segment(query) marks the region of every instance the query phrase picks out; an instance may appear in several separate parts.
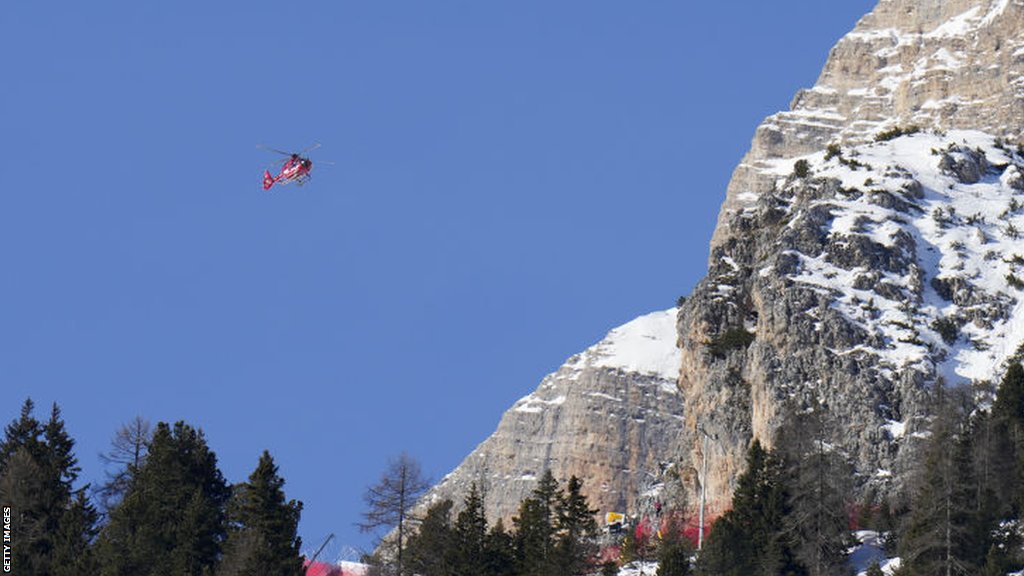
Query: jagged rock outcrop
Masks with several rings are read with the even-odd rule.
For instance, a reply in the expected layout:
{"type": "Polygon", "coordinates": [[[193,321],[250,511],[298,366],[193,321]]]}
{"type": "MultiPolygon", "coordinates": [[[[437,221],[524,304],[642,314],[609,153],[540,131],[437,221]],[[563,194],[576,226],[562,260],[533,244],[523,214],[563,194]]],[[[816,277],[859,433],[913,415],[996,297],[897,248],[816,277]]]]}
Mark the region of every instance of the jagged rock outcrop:
{"type": "MultiPolygon", "coordinates": [[[[905,437],[925,411],[924,395],[939,375],[955,382],[996,380],[1001,364],[1020,343],[1009,326],[1017,322],[1019,296],[1011,285],[1018,248],[999,243],[1015,239],[1020,160],[1001,143],[1020,141],[1024,125],[1024,3],[1017,0],[884,0],[834,47],[815,87],[797,93],[790,110],[771,116],[756,130],[751,149],[734,172],[712,241],[708,274],[681,313],[680,336],[684,345],[682,378],[691,429],[701,421],[717,431],[709,489],[718,508],[726,506],[747,445],[754,436],[769,445],[789,410],[805,408],[810,397],[824,403],[834,425],[832,440],[854,460],[862,479],[899,479],[905,437]],[[702,343],[742,324],[758,335],[752,344],[720,361],[709,359],[702,343]],[[956,128],[981,131],[952,138],[938,136],[897,138],[902,132],[942,133],[956,128]],[[896,148],[866,144],[889,137],[904,142],[896,148]],[[743,396],[750,408],[723,407],[733,396],[743,396]],[[733,279],[728,295],[720,290],[723,273],[733,279]],[[808,283],[808,277],[831,279],[808,283]],[[847,211],[860,203],[856,216],[847,211]]],[[[691,462],[701,457],[691,434],[691,462]]]]}
{"type": "Polygon", "coordinates": [[[676,343],[676,309],[646,315],[611,331],[604,340],[572,358],[544,379],[536,391],[521,399],[503,415],[497,429],[452,472],[431,489],[418,506],[420,513],[436,500],[448,498],[459,504],[473,482],[484,491],[486,512],[492,520],[513,517],[521,500],[531,493],[544,470],[550,469],[556,478],[564,480],[575,474],[584,480],[590,504],[601,511],[625,511],[663,462],[682,457],[683,399],[677,387],[680,359],[676,343]]]}
{"type": "Polygon", "coordinates": [[[770,190],[774,179],[763,172],[763,160],[792,158],[825,149],[832,142],[848,145],[867,142],[888,128],[914,125],[924,129],[977,129],[1015,142],[1020,139],[1024,114],[1024,5],[1018,0],[883,0],[834,46],[815,86],[797,93],[788,110],[769,117],[756,130],[751,149],[734,172],[711,245],[719,246],[730,232],[730,216],[751,203],[759,195],[770,190]]]}
{"type": "Polygon", "coordinates": [[[774,188],[729,218],[730,233],[712,249],[712,266],[681,309],[679,323],[683,362],[680,382],[686,400],[691,464],[699,462],[698,424],[717,438],[711,445],[708,487],[713,511],[727,508],[750,441],[756,437],[769,446],[795,410],[822,409],[827,416],[826,440],[853,463],[861,486],[873,484],[885,491],[898,490],[915,435],[925,429],[929,394],[940,377],[952,386],[997,381],[1006,360],[1015,355],[1024,341],[1024,281],[1019,280],[1024,264],[1024,193],[1014,185],[1024,164],[1020,151],[981,131],[951,131],[906,135],[887,141],[817,152],[794,159],[763,161],[763,174],[774,177],[774,188]]]}

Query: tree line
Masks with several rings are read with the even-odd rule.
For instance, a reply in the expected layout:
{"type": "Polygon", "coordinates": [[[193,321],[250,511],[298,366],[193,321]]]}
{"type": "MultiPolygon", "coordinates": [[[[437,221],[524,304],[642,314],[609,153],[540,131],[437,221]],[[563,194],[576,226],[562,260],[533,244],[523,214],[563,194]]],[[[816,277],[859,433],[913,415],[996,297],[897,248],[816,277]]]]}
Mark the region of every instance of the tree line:
{"type": "Polygon", "coordinates": [[[68,433],[56,403],[45,423],[35,418],[32,400],[25,400],[19,417],[6,427],[0,447],[0,502],[11,509],[12,573],[63,576],[94,574],[105,576],[173,575],[216,576],[298,576],[304,573],[297,528],[303,504],[285,498],[282,479],[271,455],[265,450],[246,482],[228,485],[202,432],[182,422],[152,426],[141,418],[120,429],[104,459],[115,467],[101,487],[76,486],[80,469],[74,453],[74,441],[68,433]]]}
{"type": "MultiPolygon", "coordinates": [[[[849,574],[846,557],[851,545],[851,524],[883,533],[887,552],[902,559],[894,576],[972,575],[999,576],[1024,569],[1024,542],[1021,515],[1024,510],[1024,368],[1016,362],[1009,366],[990,405],[980,408],[972,388],[947,388],[940,379],[931,391],[928,430],[905,439],[915,443],[911,468],[903,473],[904,486],[883,499],[867,488],[857,502],[851,484],[852,470],[839,453],[827,445],[821,411],[813,409],[790,420],[779,433],[777,449],[767,450],[756,440],[747,454],[747,471],[739,477],[731,509],[715,522],[704,548],[695,561],[697,575],[781,575],[804,576],[849,574]]],[[[880,576],[883,572],[876,562],[868,571],[869,576],[880,576]]]]}
{"type": "Polygon", "coordinates": [[[458,576],[534,576],[587,574],[596,554],[597,523],[582,491],[583,482],[573,476],[563,488],[548,470],[540,479],[531,496],[521,502],[518,513],[508,528],[501,519],[490,527],[484,512],[484,495],[475,483],[465,496],[460,510],[455,514],[453,500],[446,499],[433,504],[427,511],[414,534],[409,538],[403,564],[396,567],[401,575],[458,576]]]}
{"type": "Polygon", "coordinates": [[[550,470],[544,472],[530,495],[521,501],[510,527],[501,519],[490,525],[483,509],[486,495],[474,482],[457,509],[452,499],[444,499],[433,503],[421,518],[413,518],[402,507],[403,495],[415,495],[408,502],[416,502],[427,484],[419,480],[419,467],[405,455],[390,464],[381,481],[367,492],[366,530],[383,526],[395,529],[382,540],[375,556],[366,559],[378,573],[405,576],[566,576],[593,574],[618,574],[619,563],[648,555],[660,561],[659,575],[664,576],[686,576],[690,574],[691,543],[684,537],[681,516],[666,514],[655,542],[628,537],[621,556],[602,560],[602,534],[583,490],[584,482],[574,476],[563,482],[556,480],[550,470]],[[386,515],[387,521],[377,521],[386,515]]]}

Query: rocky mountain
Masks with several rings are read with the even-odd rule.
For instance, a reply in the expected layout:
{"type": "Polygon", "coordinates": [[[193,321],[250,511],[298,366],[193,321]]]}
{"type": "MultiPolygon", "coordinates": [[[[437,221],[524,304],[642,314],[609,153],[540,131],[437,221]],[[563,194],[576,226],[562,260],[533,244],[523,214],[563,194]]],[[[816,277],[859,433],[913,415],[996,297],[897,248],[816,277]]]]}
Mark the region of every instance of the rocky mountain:
{"type": "Polygon", "coordinates": [[[980,130],[1015,141],[1022,135],[1020,120],[1024,112],[1024,38],[1020,34],[1024,8],[1017,0],[883,0],[834,46],[815,86],[797,93],[789,109],[769,117],[756,129],[751,148],[734,172],[711,244],[716,247],[728,236],[730,216],[759,194],[770,190],[775,178],[761,169],[763,160],[790,158],[822,150],[830,143],[854,144],[867,142],[886,128],[914,125],[924,128],[980,130]]]}
{"type": "MultiPolygon", "coordinates": [[[[1024,35],[1024,3],[1017,0],[882,0],[832,50],[815,87],[798,92],[789,110],[770,117],[756,130],[751,149],[734,172],[711,244],[708,273],[680,312],[679,330],[683,356],[680,384],[685,396],[688,431],[702,423],[718,440],[711,444],[708,489],[715,508],[727,507],[748,444],[754,437],[769,445],[789,412],[821,403],[831,424],[829,441],[853,460],[862,484],[873,481],[888,490],[899,489],[900,470],[927,411],[927,395],[939,377],[956,386],[994,381],[1023,338],[1018,277],[1024,245],[1018,244],[1022,162],[1016,148],[1024,128],[1024,35]],[[709,345],[746,333],[745,341],[723,353],[709,354],[709,345]]],[[[688,436],[691,463],[701,458],[695,431],[688,436]]]]}
{"type": "Polygon", "coordinates": [[[508,517],[545,467],[564,479],[574,473],[586,479],[591,500],[600,510],[626,510],[666,464],[675,462],[690,490],[698,490],[702,430],[710,436],[707,486],[713,515],[727,508],[748,447],[755,437],[770,447],[793,411],[822,410],[828,443],[854,463],[859,485],[898,491],[906,461],[927,421],[929,396],[939,380],[953,386],[974,386],[980,403],[1024,341],[1024,157],[1019,146],[1024,128],[1024,0],[882,0],[834,47],[815,86],[796,94],[790,109],[765,119],[729,184],[711,245],[707,275],[677,310],[647,315],[611,332],[606,340],[573,358],[505,414],[497,430],[427,496],[458,499],[471,481],[485,487],[491,517],[508,517]]]}
{"type": "Polygon", "coordinates": [[[439,499],[450,498],[459,504],[473,482],[486,493],[485,508],[491,519],[512,517],[521,502],[536,486],[536,481],[547,468],[558,478],[567,479],[574,474],[585,480],[590,504],[602,511],[624,511],[636,496],[651,484],[662,462],[677,459],[681,454],[683,427],[682,395],[677,387],[681,355],[676,345],[676,309],[645,315],[615,329],[595,345],[567,360],[557,371],[544,378],[537,390],[516,402],[501,419],[497,429],[454,470],[429,491],[420,504],[421,511],[439,499]]]}
{"type": "MultiPolygon", "coordinates": [[[[717,509],[727,505],[746,450],[754,437],[771,447],[776,432],[794,410],[824,409],[829,424],[827,440],[854,462],[862,484],[872,482],[885,490],[896,489],[913,438],[926,427],[929,393],[939,378],[956,387],[996,381],[1024,340],[1024,179],[1024,156],[1000,140],[979,130],[906,134],[879,142],[817,152],[797,158],[762,161],[762,174],[775,174],[775,191],[763,193],[728,220],[732,232],[712,250],[712,266],[679,313],[683,361],[680,383],[685,398],[687,431],[702,425],[712,436],[708,488],[717,509]]],[[[692,463],[702,457],[693,432],[686,438],[692,463]]]]}

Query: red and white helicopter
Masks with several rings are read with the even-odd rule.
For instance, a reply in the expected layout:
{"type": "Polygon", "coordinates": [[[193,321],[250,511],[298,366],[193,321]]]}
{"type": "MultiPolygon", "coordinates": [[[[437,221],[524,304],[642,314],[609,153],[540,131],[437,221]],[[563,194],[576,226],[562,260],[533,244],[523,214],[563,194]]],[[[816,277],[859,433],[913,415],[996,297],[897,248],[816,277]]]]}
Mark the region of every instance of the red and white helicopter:
{"type": "Polygon", "coordinates": [[[264,149],[287,157],[282,164],[279,172],[276,176],[266,169],[263,176],[263,189],[268,190],[276,183],[286,184],[292,182],[300,186],[309,181],[313,163],[305,154],[321,146],[317,143],[298,153],[290,153],[260,145],[264,149]]]}

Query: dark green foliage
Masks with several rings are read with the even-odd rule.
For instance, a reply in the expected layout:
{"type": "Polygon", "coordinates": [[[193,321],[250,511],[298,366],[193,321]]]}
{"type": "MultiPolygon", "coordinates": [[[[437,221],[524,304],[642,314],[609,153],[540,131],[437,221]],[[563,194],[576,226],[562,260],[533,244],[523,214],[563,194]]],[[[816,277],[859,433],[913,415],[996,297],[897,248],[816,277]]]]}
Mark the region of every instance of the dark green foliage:
{"type": "Polygon", "coordinates": [[[558,574],[557,559],[554,554],[557,511],[556,506],[562,495],[557,483],[550,471],[546,469],[531,496],[521,502],[518,515],[513,520],[515,527],[515,543],[517,563],[517,573],[526,576],[544,576],[558,574]]]}
{"type": "Polygon", "coordinates": [[[488,535],[485,545],[485,557],[483,572],[486,576],[514,576],[516,563],[514,537],[506,531],[503,522],[499,519],[488,535]]]}
{"type": "Polygon", "coordinates": [[[920,132],[920,127],[912,125],[907,127],[900,127],[898,126],[886,131],[876,134],[875,139],[876,142],[882,142],[892,140],[901,136],[914,134],[920,132]]]}
{"type": "Polygon", "coordinates": [[[472,485],[454,524],[451,520],[453,504],[447,500],[434,505],[428,511],[417,531],[409,540],[404,574],[420,574],[426,576],[569,576],[594,573],[598,528],[582,490],[583,482],[574,477],[569,480],[564,492],[551,473],[546,471],[529,497],[521,502],[518,515],[514,519],[515,530],[510,534],[500,520],[488,531],[483,497],[476,485],[472,485]]]}
{"type": "Polygon", "coordinates": [[[975,411],[974,402],[964,390],[947,390],[939,383],[936,387],[930,435],[917,450],[919,460],[910,478],[910,500],[898,531],[898,554],[904,559],[900,575],[946,573],[1006,574],[1024,567],[1019,529],[1023,478],[1021,458],[1024,453],[1024,369],[1015,362],[1010,365],[989,413],[975,411]]]}
{"type": "Polygon", "coordinates": [[[0,478],[0,500],[4,505],[12,508],[11,531],[19,536],[19,545],[13,549],[13,565],[17,570],[32,574],[44,573],[49,569],[52,547],[49,536],[50,532],[48,526],[51,519],[47,513],[47,497],[42,481],[43,471],[27,447],[22,447],[6,458],[3,474],[0,478]]]}
{"type": "MultiPolygon", "coordinates": [[[[847,158],[840,156],[839,158],[839,162],[844,165],[854,170],[855,170],[868,166],[854,158],[847,158]]],[[[865,182],[865,186],[871,186],[867,182],[865,182]]]]}
{"type": "Polygon", "coordinates": [[[463,510],[458,513],[454,528],[456,559],[454,573],[458,576],[474,576],[484,564],[486,556],[487,522],[484,512],[483,501],[476,484],[474,482],[464,500],[463,510]]]}
{"type": "Polygon", "coordinates": [[[1021,546],[1021,542],[1019,536],[1014,534],[1012,540],[999,540],[991,545],[987,555],[981,572],[981,576],[1004,576],[1012,572],[1016,572],[1020,565],[1019,559],[1021,546]]]}
{"type": "Polygon", "coordinates": [[[709,352],[717,358],[723,358],[729,353],[735,350],[746,348],[754,341],[756,335],[740,327],[728,329],[709,341],[706,345],[709,352]]]}
{"type": "Polygon", "coordinates": [[[847,496],[853,492],[851,482],[853,470],[838,454],[827,448],[830,438],[826,428],[823,407],[815,402],[808,411],[799,411],[791,417],[780,431],[778,440],[785,471],[782,477],[789,499],[783,526],[797,562],[806,569],[808,576],[824,576],[841,573],[846,563],[847,550],[855,543],[850,538],[847,496]]]}
{"type": "Polygon", "coordinates": [[[969,437],[965,434],[966,412],[963,398],[944,389],[940,381],[936,386],[935,416],[930,430],[931,434],[920,451],[921,460],[913,482],[910,511],[901,530],[899,552],[903,562],[901,572],[910,576],[946,573],[948,569],[958,573],[975,573],[979,571],[988,547],[984,541],[987,529],[979,523],[977,483],[972,464],[972,448],[969,437]]]}
{"type": "Polygon", "coordinates": [[[973,446],[975,450],[974,467],[977,471],[978,492],[982,509],[989,514],[992,524],[999,519],[1020,518],[1024,483],[1024,391],[1024,369],[1018,361],[1009,366],[999,387],[989,415],[981,418],[971,426],[973,446]]]}
{"type": "Polygon", "coordinates": [[[884,573],[878,561],[874,560],[869,566],[866,572],[866,576],[884,576],[884,573]]]}
{"type": "Polygon", "coordinates": [[[1020,236],[1020,232],[1012,222],[1006,224],[1006,226],[1003,231],[1006,235],[1012,239],[1018,239],[1020,236]]]}
{"type": "Polygon", "coordinates": [[[938,318],[932,322],[931,326],[948,345],[953,345],[957,340],[959,336],[959,327],[956,321],[951,318],[938,318]]]}
{"type": "Polygon", "coordinates": [[[696,573],[701,576],[744,576],[754,573],[758,560],[758,549],[752,539],[752,527],[746,525],[740,517],[730,511],[718,519],[713,525],[696,563],[696,573]]]}
{"type": "Polygon", "coordinates": [[[1015,275],[1009,272],[1005,277],[1008,285],[1019,290],[1024,290],[1024,281],[1023,281],[1015,275]]]}
{"type": "Polygon", "coordinates": [[[997,397],[992,408],[992,415],[996,420],[1017,426],[1024,426],[1024,367],[1018,361],[1009,366],[998,390],[997,397]]]}
{"type": "Polygon", "coordinates": [[[92,567],[88,548],[95,534],[96,513],[84,496],[84,488],[75,492],[73,485],[80,471],[73,453],[74,442],[66,431],[59,408],[54,404],[49,419],[44,425],[33,416],[34,404],[29,400],[25,400],[19,418],[7,426],[0,448],[0,501],[13,510],[11,531],[19,537],[18,546],[13,547],[11,560],[15,573],[36,574],[66,574],[67,568],[58,566],[58,562],[77,562],[72,566],[87,570],[92,567]]]}
{"type": "Polygon", "coordinates": [[[723,515],[714,525],[697,563],[697,573],[708,576],[801,574],[782,527],[788,512],[789,499],[783,479],[783,465],[780,459],[763,449],[756,439],[747,454],[747,469],[738,479],[733,499],[733,509],[723,515]]]}
{"type": "Polygon", "coordinates": [[[663,535],[658,548],[657,555],[659,566],[656,576],[689,576],[692,572],[691,561],[694,551],[692,545],[685,537],[683,533],[684,526],[678,515],[670,515],[662,529],[663,535]]]}
{"type": "Polygon", "coordinates": [[[33,416],[34,404],[30,398],[23,403],[19,418],[6,426],[4,439],[0,446],[0,474],[6,469],[6,462],[20,449],[25,448],[34,459],[40,457],[43,450],[41,442],[42,427],[40,422],[33,416]]]}
{"type": "Polygon", "coordinates": [[[264,451],[247,482],[234,486],[227,513],[228,533],[224,556],[219,573],[243,576],[301,576],[303,572],[303,562],[300,551],[301,540],[296,533],[303,505],[295,500],[287,501],[283,490],[284,480],[278,473],[278,469],[268,451],[264,451]]]}
{"type": "Polygon", "coordinates": [[[805,159],[800,159],[795,162],[793,170],[793,175],[798,178],[802,179],[807,178],[810,174],[810,166],[809,162],[805,159]]]}
{"type": "Polygon", "coordinates": [[[99,515],[94,506],[90,503],[85,495],[85,489],[76,491],[73,499],[61,517],[54,539],[51,572],[53,576],[78,576],[84,574],[95,574],[100,570],[91,546],[99,530],[97,524],[99,520],[99,515]]]}
{"type": "Polygon", "coordinates": [[[140,467],[133,471],[131,483],[119,504],[111,511],[109,521],[100,534],[98,553],[104,576],[128,576],[174,574],[198,576],[211,571],[219,558],[226,531],[224,511],[230,492],[217,466],[216,455],[208,448],[203,433],[179,421],[172,427],[166,423],[158,424],[149,447],[148,454],[140,467]]]}
{"type": "Polygon", "coordinates": [[[558,504],[558,535],[556,545],[556,553],[561,574],[568,575],[586,574],[591,572],[593,567],[591,561],[598,551],[595,543],[598,529],[594,516],[597,511],[590,509],[586,498],[582,493],[583,482],[573,475],[568,482],[565,494],[558,504]]]}
{"type": "Polygon", "coordinates": [[[830,143],[826,148],[826,152],[824,158],[825,162],[835,157],[841,157],[842,153],[839,145],[835,143],[830,143]]]}
{"type": "Polygon", "coordinates": [[[431,506],[420,524],[418,531],[409,538],[406,551],[406,568],[409,574],[420,574],[430,576],[450,576],[454,575],[453,556],[456,552],[455,537],[451,526],[452,500],[445,499],[431,506]]]}

